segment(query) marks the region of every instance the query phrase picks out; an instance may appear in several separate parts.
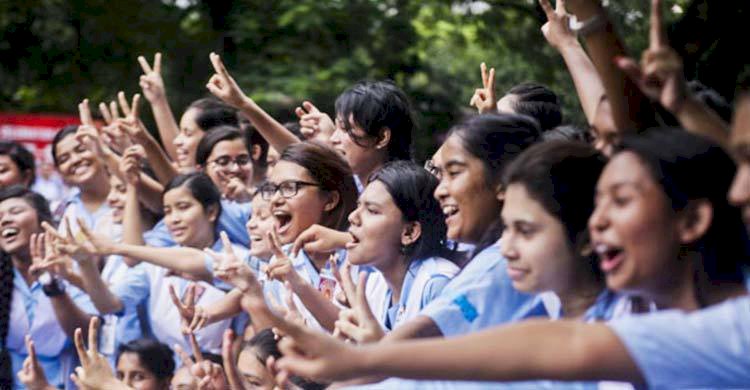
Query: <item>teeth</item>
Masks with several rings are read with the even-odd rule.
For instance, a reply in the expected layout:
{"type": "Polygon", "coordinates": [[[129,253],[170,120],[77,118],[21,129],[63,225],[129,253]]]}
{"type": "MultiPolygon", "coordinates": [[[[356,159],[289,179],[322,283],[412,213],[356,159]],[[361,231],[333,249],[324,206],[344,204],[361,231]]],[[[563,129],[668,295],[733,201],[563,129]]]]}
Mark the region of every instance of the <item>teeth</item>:
{"type": "Polygon", "coordinates": [[[610,249],[608,245],[604,244],[598,244],[594,247],[594,251],[600,256],[606,254],[610,249]]]}
{"type": "Polygon", "coordinates": [[[456,206],[450,205],[448,206],[444,206],[442,210],[443,210],[443,212],[446,216],[450,216],[458,212],[458,208],[456,206]]]}
{"type": "Polygon", "coordinates": [[[2,237],[5,238],[12,236],[18,233],[20,231],[16,228],[7,228],[2,231],[2,237]]]}

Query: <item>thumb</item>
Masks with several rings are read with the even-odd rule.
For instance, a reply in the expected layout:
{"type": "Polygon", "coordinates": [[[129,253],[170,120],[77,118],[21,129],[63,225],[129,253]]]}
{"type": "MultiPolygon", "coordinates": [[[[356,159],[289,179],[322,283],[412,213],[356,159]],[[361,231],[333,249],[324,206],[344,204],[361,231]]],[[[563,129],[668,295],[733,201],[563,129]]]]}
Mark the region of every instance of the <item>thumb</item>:
{"type": "Polygon", "coordinates": [[[312,104],[312,103],[308,101],[304,101],[303,104],[303,106],[308,113],[317,113],[321,112],[317,109],[317,107],[312,104]]]}

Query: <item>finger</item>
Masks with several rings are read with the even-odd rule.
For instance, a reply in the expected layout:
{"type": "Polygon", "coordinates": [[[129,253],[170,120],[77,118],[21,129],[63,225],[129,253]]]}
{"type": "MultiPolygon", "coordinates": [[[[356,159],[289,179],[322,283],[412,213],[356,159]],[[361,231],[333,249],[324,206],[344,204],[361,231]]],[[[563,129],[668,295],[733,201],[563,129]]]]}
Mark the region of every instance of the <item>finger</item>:
{"type": "Polygon", "coordinates": [[[305,245],[309,241],[313,239],[315,235],[308,229],[300,234],[294,242],[292,248],[292,256],[297,257],[300,251],[305,245]]]}
{"type": "Polygon", "coordinates": [[[667,46],[666,32],[663,23],[661,0],[652,0],[651,4],[650,31],[650,49],[660,49],[665,46],[667,46]]]}
{"type": "Polygon", "coordinates": [[[103,103],[99,103],[99,110],[107,125],[111,124],[113,120],[108,108],[106,104],[102,102],[103,103]]]}
{"type": "Polygon", "coordinates": [[[495,78],[495,68],[491,68],[489,72],[488,83],[488,84],[487,88],[490,94],[494,94],[495,78]]]}
{"type": "Polygon", "coordinates": [[[486,64],[483,61],[480,65],[481,74],[482,78],[483,85],[486,89],[488,82],[488,77],[486,64]]]}
{"type": "Polygon", "coordinates": [[[154,57],[154,66],[153,71],[158,74],[161,74],[162,56],[161,52],[157,52],[154,57]]]}
{"type": "Polygon", "coordinates": [[[201,363],[204,359],[202,353],[197,341],[196,337],[194,333],[190,333],[188,336],[188,340],[191,346],[191,347],[193,354],[196,363],[201,363]]]}
{"type": "Polygon", "coordinates": [[[173,302],[181,312],[184,310],[182,303],[176,294],[174,286],[171,283],[168,287],[168,290],[171,298],[173,302]]]}
{"type": "Polygon", "coordinates": [[[367,290],[367,286],[368,274],[365,272],[359,272],[359,281],[356,292],[358,304],[358,308],[360,315],[367,319],[371,321],[377,321],[371,309],[368,301],[366,292],[367,290]]]}
{"type": "Polygon", "coordinates": [[[120,110],[119,109],[116,101],[111,101],[109,104],[110,112],[114,121],[120,118],[119,112],[120,110]]]}
{"type": "Polygon", "coordinates": [[[621,57],[615,60],[615,64],[629,77],[639,86],[642,84],[643,77],[643,73],[641,68],[637,62],[634,59],[621,57]]]}
{"type": "Polygon", "coordinates": [[[136,122],[136,126],[138,125],[137,121],[139,117],[139,108],[140,98],[141,98],[140,94],[136,93],[133,97],[132,99],[131,110],[131,116],[136,122]]]}
{"type": "Polygon", "coordinates": [[[285,300],[288,310],[292,312],[299,313],[299,311],[296,304],[294,300],[294,292],[290,282],[286,281],[285,283],[284,281],[285,293],[285,300]]]}
{"type": "Polygon", "coordinates": [[[69,219],[66,216],[65,225],[65,229],[67,237],[65,238],[70,242],[68,243],[73,244],[77,243],[77,241],[72,231],[72,227],[69,219]]]}
{"type": "MultiPolygon", "coordinates": [[[[551,20],[553,16],[554,10],[552,6],[549,1],[550,0],[539,0],[539,3],[541,7],[546,15],[548,20],[551,20]]],[[[559,0],[557,1],[558,7],[559,5],[559,0]]]]}
{"type": "Polygon", "coordinates": [[[93,125],[93,120],[90,112],[89,103],[89,99],[84,99],[79,105],[79,115],[81,123],[85,125],[93,125]]]}
{"type": "Polygon", "coordinates": [[[98,317],[92,317],[89,323],[88,339],[89,343],[89,349],[90,353],[97,354],[98,352],[98,337],[99,325],[100,321],[98,317]]]}
{"type": "Polygon", "coordinates": [[[556,3],[556,9],[557,13],[563,15],[567,13],[566,2],[565,0],[557,0],[556,3]]]}
{"type": "Polygon", "coordinates": [[[80,231],[88,238],[86,239],[91,239],[92,236],[93,238],[93,234],[88,227],[85,221],[80,217],[78,217],[77,220],[80,231]]]}
{"type": "Polygon", "coordinates": [[[336,329],[339,329],[340,333],[347,338],[357,340],[360,338],[361,330],[358,326],[351,322],[336,320],[335,325],[336,329]]]}
{"type": "Polygon", "coordinates": [[[44,232],[51,235],[55,238],[64,241],[63,237],[58,233],[58,231],[47,222],[45,221],[46,222],[42,222],[42,228],[46,231],[44,232]]]}
{"type": "Polygon", "coordinates": [[[39,364],[37,356],[35,350],[35,345],[33,341],[32,340],[30,335],[26,335],[25,338],[25,342],[31,367],[35,371],[39,364]]]}
{"type": "Polygon", "coordinates": [[[119,91],[117,95],[118,101],[121,109],[124,116],[129,116],[131,112],[129,104],[123,91],[119,91]]]}
{"type": "Polygon", "coordinates": [[[303,116],[307,114],[301,107],[297,107],[295,110],[295,113],[299,119],[302,119],[303,116]]]}
{"type": "Polygon", "coordinates": [[[82,332],[80,328],[77,328],[74,333],[74,342],[79,359],[82,365],[88,366],[89,362],[88,354],[87,354],[84,343],[83,338],[82,332]]]}
{"type": "Polygon", "coordinates": [[[312,104],[312,103],[308,101],[304,101],[303,104],[303,106],[308,113],[318,113],[320,112],[317,107],[312,104]]]}
{"type": "Polygon", "coordinates": [[[267,236],[271,245],[271,250],[274,256],[279,260],[285,256],[278,242],[277,234],[275,229],[273,229],[267,233],[267,236]]]}
{"type": "Polygon", "coordinates": [[[356,297],[356,288],[353,281],[351,277],[351,267],[350,262],[346,261],[341,270],[341,275],[342,289],[346,296],[347,300],[352,307],[357,304],[356,297]]]}
{"type": "Polygon", "coordinates": [[[191,332],[194,332],[200,329],[201,320],[202,312],[202,308],[196,306],[195,311],[195,312],[190,324],[189,323],[188,327],[191,332]]]}
{"type": "Polygon", "coordinates": [[[223,247],[223,251],[227,254],[231,256],[235,255],[232,244],[225,230],[220,232],[220,236],[222,243],[223,247]]]}
{"type": "Polygon", "coordinates": [[[185,305],[185,306],[189,307],[193,306],[195,298],[196,291],[197,285],[193,282],[191,282],[188,286],[186,290],[182,300],[185,305]]]}
{"type": "Polygon", "coordinates": [[[147,74],[152,72],[152,69],[145,58],[142,56],[138,56],[138,58],[137,59],[144,73],[147,74]]]}
{"type": "Polygon", "coordinates": [[[210,59],[214,69],[217,73],[225,77],[229,77],[229,74],[219,55],[215,53],[212,52],[210,55],[210,59]]]}
{"type": "Polygon", "coordinates": [[[194,363],[192,358],[187,353],[180,344],[175,344],[173,347],[174,350],[178,355],[179,356],[183,366],[190,368],[192,367],[194,363]]]}

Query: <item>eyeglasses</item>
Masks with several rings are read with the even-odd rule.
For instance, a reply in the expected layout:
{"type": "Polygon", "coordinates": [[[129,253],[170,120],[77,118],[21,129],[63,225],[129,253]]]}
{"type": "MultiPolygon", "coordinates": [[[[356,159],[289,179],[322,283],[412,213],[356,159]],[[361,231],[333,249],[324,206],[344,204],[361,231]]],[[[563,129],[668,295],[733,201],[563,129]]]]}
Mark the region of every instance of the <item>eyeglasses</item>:
{"type": "Polygon", "coordinates": [[[268,182],[262,185],[259,190],[263,199],[268,201],[272,199],[274,195],[278,192],[285,198],[291,198],[297,195],[300,187],[309,186],[320,187],[319,184],[301,181],[296,181],[290,180],[275,184],[268,182]]]}
{"type": "Polygon", "coordinates": [[[251,159],[249,155],[245,154],[237,156],[233,159],[229,156],[221,156],[209,162],[215,164],[218,166],[224,168],[230,167],[232,163],[236,163],[240,167],[244,166],[250,163],[251,159]]]}
{"type": "Polygon", "coordinates": [[[432,160],[428,159],[429,160],[426,160],[424,165],[424,169],[434,176],[439,179],[441,178],[441,174],[440,169],[436,166],[434,164],[432,160]]]}

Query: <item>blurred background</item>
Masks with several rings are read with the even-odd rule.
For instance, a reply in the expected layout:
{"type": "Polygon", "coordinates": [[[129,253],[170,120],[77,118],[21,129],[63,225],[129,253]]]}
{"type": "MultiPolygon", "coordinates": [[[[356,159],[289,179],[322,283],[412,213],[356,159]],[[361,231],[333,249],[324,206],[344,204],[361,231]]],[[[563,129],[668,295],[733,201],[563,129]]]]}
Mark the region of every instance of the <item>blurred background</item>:
{"type": "MultiPolygon", "coordinates": [[[[515,84],[529,80],[549,85],[563,100],[565,121],[585,125],[573,86],[561,58],[546,43],[539,29],[546,19],[536,0],[439,1],[435,0],[51,0],[1,0],[0,11],[0,138],[32,136],[33,125],[18,124],[20,117],[52,130],[60,122],[77,120],[77,103],[87,96],[94,105],[114,99],[119,89],[130,95],[140,91],[137,80],[142,72],[135,58],[142,54],[151,62],[156,51],[163,52],[163,72],[169,100],[177,120],[188,103],[207,94],[205,83],[213,72],[207,54],[213,50],[222,55],[227,66],[245,92],[280,121],[294,120],[293,108],[306,98],[331,115],[336,96],[352,83],[362,79],[393,79],[412,98],[420,123],[416,149],[418,159],[431,154],[440,135],[464,114],[473,111],[467,104],[475,88],[481,87],[479,64],[483,61],[495,68],[498,95],[515,84]]],[[[731,100],[738,89],[746,86],[750,70],[745,40],[750,2],[743,0],[665,0],[672,44],[685,59],[688,79],[697,78],[731,100]]],[[[649,0],[611,0],[605,2],[631,53],[641,53],[648,38],[649,0]]],[[[143,120],[155,130],[145,101],[143,120]]]]}

